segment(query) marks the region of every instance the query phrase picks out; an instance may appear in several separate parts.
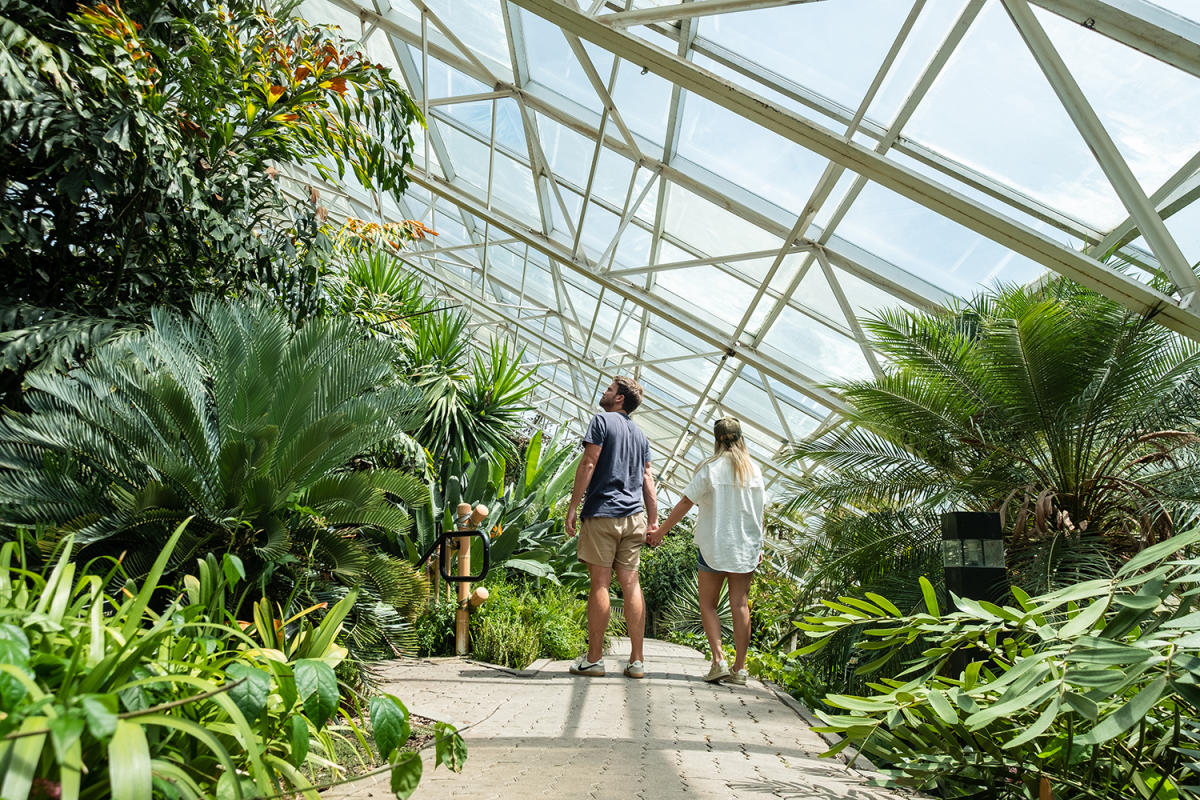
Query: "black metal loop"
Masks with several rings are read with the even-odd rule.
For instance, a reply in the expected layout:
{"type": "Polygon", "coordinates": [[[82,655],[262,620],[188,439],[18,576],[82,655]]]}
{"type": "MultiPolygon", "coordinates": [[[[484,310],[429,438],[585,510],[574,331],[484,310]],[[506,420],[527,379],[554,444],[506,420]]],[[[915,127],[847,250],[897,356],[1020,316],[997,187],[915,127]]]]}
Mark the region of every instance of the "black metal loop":
{"type": "MultiPolygon", "coordinates": [[[[438,567],[441,577],[448,582],[477,582],[483,580],[489,572],[490,566],[490,539],[486,532],[481,530],[469,530],[465,531],[451,531],[443,532],[420,559],[419,564],[424,564],[434,552],[438,550],[438,567]],[[447,561],[444,557],[444,551],[451,539],[456,539],[462,537],[479,537],[482,541],[483,562],[482,571],[479,575],[460,576],[447,574],[447,561]]],[[[466,553],[460,553],[460,558],[465,557],[470,558],[470,550],[466,547],[466,553]]]]}

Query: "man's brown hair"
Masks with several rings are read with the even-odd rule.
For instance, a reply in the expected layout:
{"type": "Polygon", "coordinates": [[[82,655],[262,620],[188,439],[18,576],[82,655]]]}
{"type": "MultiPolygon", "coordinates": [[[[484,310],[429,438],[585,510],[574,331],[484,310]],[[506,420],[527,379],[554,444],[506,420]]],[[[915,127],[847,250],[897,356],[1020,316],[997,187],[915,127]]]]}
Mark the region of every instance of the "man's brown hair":
{"type": "Polygon", "coordinates": [[[637,380],[632,377],[626,376],[618,376],[613,379],[618,388],[618,393],[623,396],[623,410],[627,413],[631,413],[640,406],[643,396],[643,388],[637,380]]]}

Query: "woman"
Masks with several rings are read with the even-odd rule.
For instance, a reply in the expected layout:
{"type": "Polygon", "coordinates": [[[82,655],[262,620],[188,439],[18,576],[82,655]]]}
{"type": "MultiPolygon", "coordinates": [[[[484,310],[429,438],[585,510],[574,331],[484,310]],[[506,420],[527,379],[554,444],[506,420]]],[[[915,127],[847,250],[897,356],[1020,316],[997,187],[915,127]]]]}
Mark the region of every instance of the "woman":
{"type": "Polygon", "coordinates": [[[657,545],[694,505],[700,509],[693,536],[698,549],[698,587],[702,621],[713,656],[712,666],[705,680],[714,683],[726,678],[735,685],[745,685],[747,678],[745,663],[750,636],[749,585],[761,558],[763,539],[764,482],[761,471],[751,462],[737,418],[723,418],[714,424],[715,455],[700,466],[668,517],[652,536],[651,544],[657,545]],[[736,655],[732,673],[724,657],[717,606],[724,581],[729,585],[728,595],[732,612],[736,655]]]}

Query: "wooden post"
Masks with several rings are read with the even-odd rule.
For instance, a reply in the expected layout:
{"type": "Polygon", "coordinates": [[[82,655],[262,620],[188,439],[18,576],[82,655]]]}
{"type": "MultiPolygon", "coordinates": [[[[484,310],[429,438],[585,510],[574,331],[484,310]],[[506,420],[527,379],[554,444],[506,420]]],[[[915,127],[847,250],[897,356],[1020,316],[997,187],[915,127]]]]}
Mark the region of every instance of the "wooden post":
{"type": "MultiPolygon", "coordinates": [[[[470,589],[469,582],[457,582],[456,643],[456,655],[466,655],[469,649],[468,632],[470,589]]],[[[460,503],[456,510],[456,529],[462,531],[474,530],[477,526],[488,514],[488,508],[481,504],[472,509],[469,503],[460,503]]],[[[471,575],[470,541],[471,537],[458,537],[458,576],[463,577],[471,575]]]]}

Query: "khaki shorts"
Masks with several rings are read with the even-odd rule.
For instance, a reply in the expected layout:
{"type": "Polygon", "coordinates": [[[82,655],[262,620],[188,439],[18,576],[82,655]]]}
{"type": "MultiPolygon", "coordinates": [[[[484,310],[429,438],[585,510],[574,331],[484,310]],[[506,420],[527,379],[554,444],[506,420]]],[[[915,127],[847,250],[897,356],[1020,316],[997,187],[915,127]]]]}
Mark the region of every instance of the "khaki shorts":
{"type": "Polygon", "coordinates": [[[640,512],[629,517],[617,518],[594,517],[582,519],[578,545],[578,560],[592,565],[636,571],[640,562],[640,550],[645,541],[647,522],[645,512],[640,512]]]}

